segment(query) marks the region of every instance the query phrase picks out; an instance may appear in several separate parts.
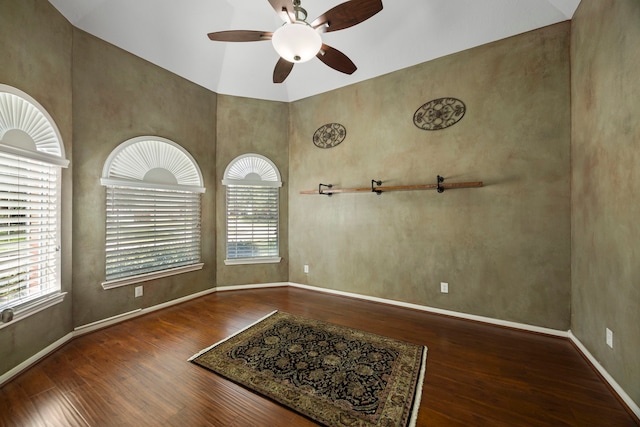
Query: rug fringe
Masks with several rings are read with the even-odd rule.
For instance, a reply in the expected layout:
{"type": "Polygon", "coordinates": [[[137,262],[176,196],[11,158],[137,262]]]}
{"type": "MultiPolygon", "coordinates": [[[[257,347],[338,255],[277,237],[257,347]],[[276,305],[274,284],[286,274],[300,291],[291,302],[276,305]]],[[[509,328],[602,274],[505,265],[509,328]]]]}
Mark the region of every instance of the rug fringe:
{"type": "Polygon", "coordinates": [[[423,383],[425,375],[426,369],[426,360],[428,348],[424,345],[422,355],[422,360],[416,390],[412,411],[411,417],[409,423],[409,427],[415,427],[417,420],[419,407],[421,402],[423,383]]]}
{"type": "Polygon", "coordinates": [[[190,357],[187,361],[191,362],[196,358],[205,353],[213,348],[230,339],[253,326],[278,312],[278,310],[274,310],[274,311],[266,315],[254,322],[231,335],[216,343],[202,350],[190,357]]]}

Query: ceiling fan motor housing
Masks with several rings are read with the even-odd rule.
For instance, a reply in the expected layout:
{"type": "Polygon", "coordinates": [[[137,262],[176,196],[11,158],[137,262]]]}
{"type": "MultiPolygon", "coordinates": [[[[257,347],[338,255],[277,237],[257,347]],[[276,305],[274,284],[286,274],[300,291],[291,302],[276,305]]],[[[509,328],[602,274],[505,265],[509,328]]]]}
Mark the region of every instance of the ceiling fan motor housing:
{"type": "Polygon", "coordinates": [[[344,53],[322,42],[321,33],[337,31],[354,26],[372,17],[383,9],[382,0],[348,0],[328,10],[309,24],[307,20],[307,11],[301,7],[301,0],[267,0],[275,11],[285,23],[275,31],[233,30],[221,31],[209,33],[208,37],[213,41],[234,42],[247,42],[271,40],[274,48],[280,57],[274,69],[273,78],[273,83],[282,83],[290,73],[295,63],[305,62],[315,57],[328,66],[338,71],[349,75],[355,72],[357,67],[344,53]]]}
{"type": "Polygon", "coordinates": [[[313,28],[303,21],[297,21],[293,23],[286,23],[274,32],[272,38],[272,43],[276,51],[281,57],[290,62],[297,63],[305,62],[316,56],[322,45],[322,40],[319,34],[313,28]]]}

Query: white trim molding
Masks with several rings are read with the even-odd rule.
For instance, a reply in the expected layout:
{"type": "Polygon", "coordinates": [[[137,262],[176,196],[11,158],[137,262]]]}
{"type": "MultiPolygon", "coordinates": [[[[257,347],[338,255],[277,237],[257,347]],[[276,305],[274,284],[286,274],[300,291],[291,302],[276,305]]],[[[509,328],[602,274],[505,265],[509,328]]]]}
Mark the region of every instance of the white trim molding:
{"type": "Polygon", "coordinates": [[[155,183],[150,188],[164,188],[168,183],[172,189],[176,186],[204,193],[204,182],[202,174],[193,156],[180,145],[169,139],[157,136],[139,136],[128,140],[117,146],[110,154],[103,167],[102,178],[102,185],[111,185],[113,178],[118,182],[127,181],[132,186],[140,182],[155,183]],[[174,182],[168,182],[164,179],[159,180],[149,177],[148,173],[156,169],[162,169],[171,174],[174,182]]]}
{"type": "Polygon", "coordinates": [[[505,327],[569,339],[574,343],[578,349],[601,375],[614,391],[633,413],[640,419],[640,408],[614,379],[599,363],[571,331],[564,331],[497,319],[414,304],[363,295],[290,282],[283,283],[243,285],[218,288],[219,291],[226,290],[237,290],[287,286],[314,291],[349,297],[428,312],[505,327]]]}
{"type": "Polygon", "coordinates": [[[104,328],[123,321],[159,310],[216,292],[216,288],[212,288],[200,292],[176,299],[160,304],[142,309],[138,309],[117,315],[77,327],[71,332],[56,341],[18,365],[0,376],[0,387],[21,373],[37,363],[40,360],[56,350],[74,338],[96,330],[104,328]]]}
{"type": "Polygon", "coordinates": [[[579,350],[587,359],[590,363],[607,382],[623,401],[627,406],[635,415],[640,420],[640,406],[635,402],[631,398],[615,380],[595,358],[574,334],[569,330],[568,335],[569,339],[574,343],[579,350]]]}
{"type": "Polygon", "coordinates": [[[35,154],[37,159],[46,161],[66,168],[69,163],[65,155],[65,149],[60,132],[52,117],[44,107],[28,94],[14,87],[3,84],[0,84],[0,116],[0,141],[9,130],[19,130],[26,133],[33,143],[33,147],[28,147],[27,151],[32,154],[27,154],[17,146],[18,155],[29,157],[35,154]],[[52,157],[57,159],[52,161],[52,157]]]}
{"type": "Polygon", "coordinates": [[[182,191],[187,191],[197,193],[205,193],[206,189],[203,187],[192,186],[176,185],[164,184],[160,185],[156,183],[150,182],[129,180],[114,178],[101,178],[100,181],[102,186],[115,186],[139,188],[152,189],[160,189],[182,191]]]}
{"type": "Polygon", "coordinates": [[[16,156],[20,156],[47,163],[63,168],[67,168],[69,164],[69,160],[60,158],[46,153],[30,151],[22,148],[18,147],[11,146],[0,143],[0,151],[6,153],[11,154],[16,156]]]}
{"type": "Polygon", "coordinates": [[[71,332],[51,344],[15,367],[6,372],[0,376],[0,387],[39,361],[68,342],[74,337],[74,333],[71,332]]]}
{"type": "Polygon", "coordinates": [[[200,270],[204,267],[204,263],[198,263],[189,265],[144,274],[106,281],[101,283],[104,290],[107,290],[129,285],[166,277],[188,272],[200,270]]]}
{"type": "Polygon", "coordinates": [[[463,313],[398,301],[306,285],[292,282],[271,282],[273,283],[220,286],[150,307],[138,309],[77,327],[70,333],[66,335],[4,374],[0,375],[0,387],[7,382],[36,363],[41,359],[66,343],[73,338],[123,321],[216,292],[272,288],[279,287],[291,287],[343,296],[407,308],[500,326],[569,339],[612,388],[613,390],[634,414],[640,419],[640,408],[605,369],[600,364],[572,332],[557,330],[514,322],[463,313]]]}
{"type": "Polygon", "coordinates": [[[0,322],[0,330],[30,316],[64,301],[67,292],[57,292],[36,300],[19,307],[14,310],[14,317],[10,322],[4,323],[0,322]]]}
{"type": "Polygon", "coordinates": [[[260,264],[266,264],[277,263],[281,262],[282,257],[255,257],[253,258],[247,258],[225,259],[224,262],[225,265],[239,265],[260,264]]]}
{"type": "Polygon", "coordinates": [[[262,289],[280,287],[287,287],[292,284],[289,282],[271,282],[273,283],[257,284],[238,285],[224,286],[219,286],[215,289],[219,292],[230,291],[243,290],[258,289],[262,289]]]}
{"type": "Polygon", "coordinates": [[[123,313],[83,325],[74,328],[74,337],[79,336],[92,331],[116,324],[129,319],[139,316],[142,310],[143,309],[139,309],[133,310],[129,312],[123,313]]]}
{"type": "Polygon", "coordinates": [[[282,182],[280,172],[276,165],[268,158],[262,155],[253,153],[249,153],[238,156],[227,165],[223,175],[223,185],[254,185],[263,186],[282,187],[282,182]]]}
{"type": "Polygon", "coordinates": [[[200,292],[152,306],[146,308],[133,310],[129,312],[123,313],[104,319],[99,320],[94,322],[79,326],[74,329],[75,336],[78,336],[119,323],[126,320],[146,314],[165,308],[213,293],[217,291],[216,287],[200,292]]]}
{"type": "Polygon", "coordinates": [[[327,293],[391,305],[438,314],[500,326],[523,330],[537,333],[566,338],[568,337],[568,333],[564,331],[547,328],[504,320],[464,313],[442,309],[410,303],[358,294],[294,283],[289,283],[293,287],[327,293]]]}

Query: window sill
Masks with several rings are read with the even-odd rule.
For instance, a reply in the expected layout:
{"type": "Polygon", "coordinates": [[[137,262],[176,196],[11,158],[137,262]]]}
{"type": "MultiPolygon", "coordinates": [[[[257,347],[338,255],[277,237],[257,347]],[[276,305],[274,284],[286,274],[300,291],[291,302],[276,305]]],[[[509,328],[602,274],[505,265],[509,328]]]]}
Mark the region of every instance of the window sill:
{"type": "Polygon", "coordinates": [[[200,270],[204,267],[204,263],[198,263],[185,266],[139,275],[106,281],[101,284],[104,290],[107,290],[125,286],[151,280],[167,277],[183,273],[200,270]]]}
{"type": "Polygon", "coordinates": [[[225,265],[239,265],[260,264],[270,264],[279,263],[282,258],[280,257],[261,257],[259,258],[249,258],[227,259],[224,260],[225,265]]]}
{"type": "Polygon", "coordinates": [[[66,292],[58,292],[26,304],[25,304],[14,309],[14,315],[12,320],[6,323],[0,322],[0,329],[10,325],[57,304],[63,302],[66,292]]]}

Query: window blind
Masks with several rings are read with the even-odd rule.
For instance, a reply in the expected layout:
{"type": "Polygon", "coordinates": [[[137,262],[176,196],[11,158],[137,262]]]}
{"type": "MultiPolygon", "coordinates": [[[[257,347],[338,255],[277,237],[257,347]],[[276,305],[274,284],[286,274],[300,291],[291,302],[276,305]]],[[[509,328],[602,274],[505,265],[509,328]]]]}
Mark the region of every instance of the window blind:
{"type": "Polygon", "coordinates": [[[227,223],[227,259],[266,257],[279,257],[278,233],[279,213],[279,192],[277,187],[228,185],[226,189],[227,223]]]}
{"type": "Polygon", "coordinates": [[[186,191],[114,186],[107,186],[106,227],[106,280],[112,280],[184,266],[200,262],[200,194],[186,191]]]}
{"type": "Polygon", "coordinates": [[[59,267],[60,262],[59,239],[60,167],[20,156],[0,152],[0,307],[14,307],[60,290],[59,267]]]}

